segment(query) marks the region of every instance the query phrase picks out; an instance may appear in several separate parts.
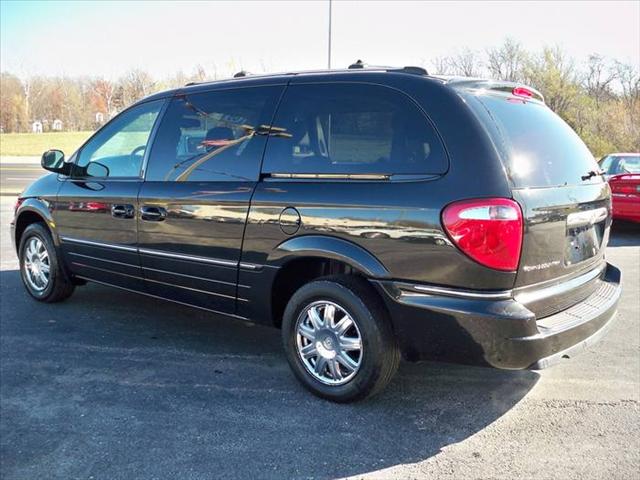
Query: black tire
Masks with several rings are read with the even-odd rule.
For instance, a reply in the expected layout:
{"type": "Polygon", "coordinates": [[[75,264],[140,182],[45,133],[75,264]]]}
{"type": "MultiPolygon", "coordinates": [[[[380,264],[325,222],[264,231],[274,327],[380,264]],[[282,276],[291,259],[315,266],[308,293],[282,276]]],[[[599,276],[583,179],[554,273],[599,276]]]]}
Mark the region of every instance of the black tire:
{"type": "Polygon", "coordinates": [[[68,298],[74,292],[74,286],[63,269],[50,233],[48,229],[41,223],[35,223],[28,226],[23,233],[20,240],[19,251],[19,256],[21,276],[24,285],[28,293],[35,299],[42,302],[50,303],[62,301],[68,298]],[[28,274],[26,265],[27,261],[27,248],[30,241],[38,238],[46,250],[48,256],[49,274],[48,282],[44,288],[40,289],[35,288],[27,277],[28,274]]]}
{"type": "Polygon", "coordinates": [[[386,310],[380,298],[370,284],[364,278],[345,275],[343,276],[327,277],[308,283],[295,292],[289,301],[284,312],[282,327],[282,336],[287,359],[294,374],[305,387],[316,395],[329,400],[342,403],[355,401],[370,397],[381,391],[390,381],[397,370],[400,360],[400,351],[386,310]],[[310,373],[298,352],[297,330],[299,318],[307,318],[302,314],[315,302],[328,301],[342,308],[353,320],[357,326],[361,339],[360,366],[346,383],[338,385],[327,385],[310,373]]]}

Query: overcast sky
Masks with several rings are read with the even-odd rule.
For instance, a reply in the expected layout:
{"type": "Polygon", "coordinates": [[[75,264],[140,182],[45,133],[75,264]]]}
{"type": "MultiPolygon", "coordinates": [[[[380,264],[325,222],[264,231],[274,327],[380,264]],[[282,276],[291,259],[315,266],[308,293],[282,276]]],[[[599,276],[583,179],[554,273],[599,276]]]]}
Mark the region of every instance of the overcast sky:
{"type": "MultiPolygon", "coordinates": [[[[2,69],[22,74],[73,75],[98,75],[112,78],[131,68],[142,68],[159,77],[180,71],[190,72],[197,63],[211,72],[215,64],[221,76],[243,68],[254,72],[325,68],[327,64],[328,1],[284,2],[103,2],[14,2],[2,0],[0,8],[0,61],[2,69]]],[[[529,49],[539,49],[545,45],[559,45],[581,62],[592,52],[640,65],[640,0],[624,2],[468,2],[333,2],[333,34],[332,67],[345,67],[359,58],[377,65],[429,65],[432,59],[466,47],[482,49],[499,44],[507,37],[512,37],[529,49]]]]}

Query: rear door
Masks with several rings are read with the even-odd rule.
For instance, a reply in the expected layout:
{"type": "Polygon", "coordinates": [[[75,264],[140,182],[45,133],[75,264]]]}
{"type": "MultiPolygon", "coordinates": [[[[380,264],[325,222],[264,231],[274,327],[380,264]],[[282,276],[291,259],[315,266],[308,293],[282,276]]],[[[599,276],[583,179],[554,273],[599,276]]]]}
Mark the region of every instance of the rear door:
{"type": "Polygon", "coordinates": [[[64,183],[59,191],[53,215],[61,240],[63,252],[72,271],[78,276],[134,290],[144,290],[137,249],[137,226],[136,222],[137,198],[142,180],[141,172],[150,136],[164,103],[163,99],[137,105],[123,112],[104,127],[89,140],[77,154],[72,174],[64,183]]]}
{"type": "Polygon", "coordinates": [[[202,93],[184,94],[173,99],[164,116],[152,148],[144,182],[139,195],[139,250],[148,292],[176,301],[224,313],[234,313],[236,297],[242,302],[246,296],[243,285],[237,295],[237,277],[244,230],[250,200],[259,177],[260,165],[270,123],[284,85],[214,90],[202,93]]]}
{"type": "MultiPolygon", "coordinates": [[[[510,180],[514,199],[522,206],[525,221],[522,254],[515,287],[557,282],[589,271],[604,265],[604,253],[611,221],[610,189],[604,179],[595,173],[600,169],[591,153],[579,137],[564,121],[541,102],[502,94],[470,95],[469,101],[490,132],[503,159],[505,171],[510,180]]],[[[585,297],[590,293],[583,287],[585,297]]]]}
{"type": "MultiPolygon", "coordinates": [[[[273,277],[280,263],[279,245],[296,236],[305,236],[307,241],[332,239],[348,247],[367,250],[387,267],[395,278],[422,278],[433,273],[429,254],[446,241],[440,231],[433,227],[433,222],[439,222],[439,212],[424,207],[438,197],[430,184],[448,169],[448,159],[436,131],[424,114],[407,95],[395,89],[376,84],[349,82],[316,82],[313,77],[292,80],[278,109],[266,150],[262,171],[264,180],[259,183],[253,196],[244,241],[242,261],[262,266],[254,271],[240,270],[240,282],[253,287],[247,291],[249,302],[239,303],[243,315],[259,318],[270,312],[265,307],[273,277]]],[[[316,253],[323,248],[315,243],[316,253]]]]}

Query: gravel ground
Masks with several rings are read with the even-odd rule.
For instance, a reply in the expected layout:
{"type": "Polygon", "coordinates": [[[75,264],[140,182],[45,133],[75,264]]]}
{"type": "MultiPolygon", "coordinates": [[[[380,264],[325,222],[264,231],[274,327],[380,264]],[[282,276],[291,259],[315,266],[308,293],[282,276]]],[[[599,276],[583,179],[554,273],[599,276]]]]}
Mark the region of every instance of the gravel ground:
{"type": "Polygon", "coordinates": [[[344,477],[391,479],[395,478],[606,479],[640,478],[640,232],[631,228],[615,228],[608,254],[610,261],[622,268],[625,288],[617,320],[607,336],[589,351],[542,372],[514,372],[433,363],[403,364],[396,379],[383,394],[369,401],[352,405],[335,405],[312,397],[295,382],[286,365],[277,331],[95,285],[80,288],[68,302],[47,306],[30,300],[21,286],[7,228],[13,198],[1,196],[0,342],[0,476],[4,479],[58,478],[71,479],[329,478],[344,477]]]}

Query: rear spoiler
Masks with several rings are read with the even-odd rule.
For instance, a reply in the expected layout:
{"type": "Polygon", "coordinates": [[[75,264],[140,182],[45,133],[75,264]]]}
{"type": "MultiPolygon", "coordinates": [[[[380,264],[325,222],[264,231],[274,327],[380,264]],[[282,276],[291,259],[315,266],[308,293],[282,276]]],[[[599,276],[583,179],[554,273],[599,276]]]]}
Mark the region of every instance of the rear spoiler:
{"type": "Polygon", "coordinates": [[[513,82],[492,80],[461,77],[439,77],[448,84],[455,87],[477,91],[484,91],[499,92],[521,98],[532,99],[537,100],[544,103],[544,96],[537,90],[529,86],[513,82]]]}

